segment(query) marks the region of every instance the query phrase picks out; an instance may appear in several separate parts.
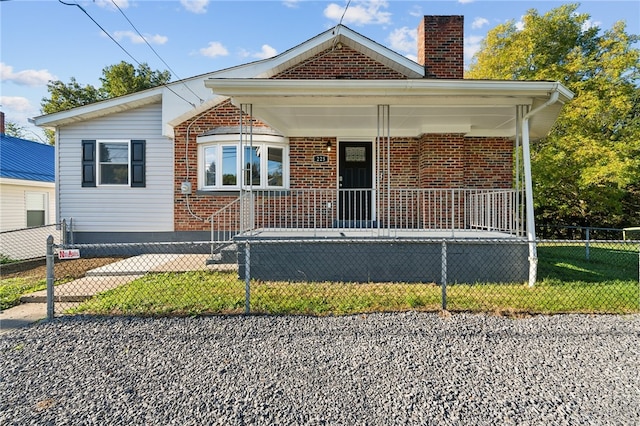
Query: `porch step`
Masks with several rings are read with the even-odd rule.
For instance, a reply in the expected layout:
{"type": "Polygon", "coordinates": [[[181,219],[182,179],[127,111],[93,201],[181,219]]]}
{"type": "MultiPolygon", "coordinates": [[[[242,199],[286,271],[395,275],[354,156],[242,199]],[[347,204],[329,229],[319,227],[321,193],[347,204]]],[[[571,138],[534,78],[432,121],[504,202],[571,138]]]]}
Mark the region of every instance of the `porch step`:
{"type": "Polygon", "coordinates": [[[237,245],[234,243],[229,243],[223,244],[214,249],[214,253],[206,261],[206,265],[221,264],[237,264],[237,245]]]}

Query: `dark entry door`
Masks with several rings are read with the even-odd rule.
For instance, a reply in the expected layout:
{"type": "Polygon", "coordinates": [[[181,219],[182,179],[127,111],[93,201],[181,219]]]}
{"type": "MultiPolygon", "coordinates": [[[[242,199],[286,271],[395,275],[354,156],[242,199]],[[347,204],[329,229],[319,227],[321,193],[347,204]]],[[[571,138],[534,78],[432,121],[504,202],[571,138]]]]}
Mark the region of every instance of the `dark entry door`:
{"type": "Polygon", "coordinates": [[[372,144],[368,142],[339,142],[339,209],[338,216],[341,226],[350,227],[367,227],[372,225],[372,144]]]}

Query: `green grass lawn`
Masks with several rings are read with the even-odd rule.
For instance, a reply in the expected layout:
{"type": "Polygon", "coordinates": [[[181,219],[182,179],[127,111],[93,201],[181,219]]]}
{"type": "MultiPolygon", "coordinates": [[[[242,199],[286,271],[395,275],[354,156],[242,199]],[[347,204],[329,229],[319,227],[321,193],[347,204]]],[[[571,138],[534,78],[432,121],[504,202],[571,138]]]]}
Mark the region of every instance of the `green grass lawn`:
{"type": "MultiPolygon", "coordinates": [[[[640,287],[638,276],[638,245],[620,246],[591,245],[587,261],[584,245],[569,244],[541,244],[538,248],[538,281],[533,288],[524,283],[497,284],[493,283],[451,284],[447,286],[447,310],[454,311],[513,313],[625,313],[640,312],[640,287]]],[[[252,281],[250,299],[251,313],[335,315],[371,312],[417,310],[436,311],[442,308],[441,287],[432,283],[346,283],[272,282],[252,281]]],[[[235,272],[199,272],[149,274],[130,283],[98,295],[74,308],[71,313],[146,315],[191,315],[245,312],[245,283],[237,278],[235,272]]],[[[46,288],[46,280],[31,278],[6,278],[0,281],[0,308],[5,309],[18,303],[20,295],[46,288]]]]}
{"type": "MultiPolygon", "coordinates": [[[[539,260],[539,280],[533,288],[524,283],[497,284],[493,283],[453,284],[447,286],[447,310],[454,311],[513,313],[627,313],[640,312],[640,285],[638,281],[637,249],[631,245],[628,249],[597,247],[591,247],[590,260],[584,258],[584,247],[559,245],[547,246],[541,245],[538,250],[539,260]]],[[[274,282],[252,281],[250,297],[251,313],[333,315],[373,312],[417,310],[434,311],[441,309],[441,287],[432,283],[342,283],[274,282]]],[[[124,286],[103,293],[77,307],[73,312],[108,314],[156,315],[194,315],[212,313],[242,313],[245,306],[245,283],[237,278],[236,273],[200,272],[175,274],[169,273],[147,275],[124,286]]]]}
{"type": "Polygon", "coordinates": [[[9,278],[0,280],[0,311],[18,305],[20,302],[20,298],[22,295],[37,291],[46,289],[46,279],[35,279],[32,277],[18,277],[14,278],[9,278]]]}

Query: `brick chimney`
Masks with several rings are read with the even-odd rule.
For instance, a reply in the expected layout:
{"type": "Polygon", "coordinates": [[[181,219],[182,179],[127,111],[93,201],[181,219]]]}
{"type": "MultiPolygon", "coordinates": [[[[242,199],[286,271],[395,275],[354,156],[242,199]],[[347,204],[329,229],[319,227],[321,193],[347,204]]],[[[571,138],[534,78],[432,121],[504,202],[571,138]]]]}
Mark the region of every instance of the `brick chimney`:
{"type": "Polygon", "coordinates": [[[5,116],[4,112],[1,112],[0,110],[0,134],[5,134],[5,116]]]}
{"type": "Polygon", "coordinates": [[[464,71],[464,17],[457,15],[452,16],[424,16],[418,28],[418,62],[425,67],[425,78],[448,79],[462,79],[464,71]]]}

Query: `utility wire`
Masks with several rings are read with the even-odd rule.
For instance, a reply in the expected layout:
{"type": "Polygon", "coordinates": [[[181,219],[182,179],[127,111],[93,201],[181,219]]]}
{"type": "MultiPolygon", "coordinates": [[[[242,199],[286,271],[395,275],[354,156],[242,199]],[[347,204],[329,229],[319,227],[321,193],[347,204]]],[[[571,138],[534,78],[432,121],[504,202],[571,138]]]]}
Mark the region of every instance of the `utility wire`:
{"type": "Polygon", "coordinates": [[[343,20],[345,16],[349,6],[350,6],[351,0],[348,0],[342,15],[338,23],[335,27],[333,31],[333,33],[336,37],[334,37],[333,43],[332,50],[336,47],[337,43],[337,35],[335,32],[338,27],[342,25],[343,20]]]}
{"type": "MultiPolygon", "coordinates": [[[[178,80],[183,80],[167,63],[158,53],[151,45],[148,41],[146,37],[144,37],[124,12],[118,5],[115,0],[111,0],[113,4],[136,32],[144,41],[147,45],[169,70],[173,75],[175,75],[178,80]]],[[[197,95],[191,88],[184,83],[181,83],[202,103],[205,101],[197,95]]]]}
{"type": "MultiPolygon", "coordinates": [[[[112,36],[80,5],[76,3],[68,3],[61,0],[57,0],[62,4],[68,6],[76,6],[96,24],[107,36],[129,56],[140,68],[143,65],[132,55],[112,36]]],[[[177,96],[195,108],[197,106],[186,99],[176,92],[166,84],[162,84],[165,87],[177,96]]]]}

